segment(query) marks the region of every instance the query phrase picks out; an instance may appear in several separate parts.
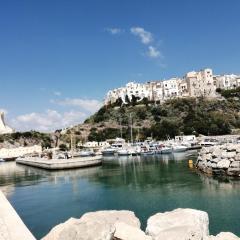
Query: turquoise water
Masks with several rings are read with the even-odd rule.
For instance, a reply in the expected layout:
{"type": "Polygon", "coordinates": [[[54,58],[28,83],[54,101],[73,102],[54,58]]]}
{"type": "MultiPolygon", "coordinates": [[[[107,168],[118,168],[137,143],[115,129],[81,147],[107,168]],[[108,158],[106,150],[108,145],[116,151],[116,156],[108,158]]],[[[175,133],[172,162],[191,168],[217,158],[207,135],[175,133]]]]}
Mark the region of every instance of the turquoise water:
{"type": "Polygon", "coordinates": [[[42,237],[54,226],[66,220],[71,217],[79,217],[85,212],[108,209],[126,209],[134,211],[141,221],[143,230],[145,228],[148,217],[158,212],[162,212],[180,207],[185,208],[194,208],[207,211],[210,219],[210,230],[213,234],[223,231],[230,231],[240,235],[240,229],[239,225],[240,215],[240,181],[226,180],[219,180],[200,175],[188,167],[188,159],[196,159],[196,153],[180,153],[173,155],[125,158],[105,158],[102,166],[84,169],[51,172],[25,166],[17,165],[13,162],[5,163],[0,163],[0,189],[7,193],[7,197],[23,220],[32,232],[38,239],[42,237]]]}

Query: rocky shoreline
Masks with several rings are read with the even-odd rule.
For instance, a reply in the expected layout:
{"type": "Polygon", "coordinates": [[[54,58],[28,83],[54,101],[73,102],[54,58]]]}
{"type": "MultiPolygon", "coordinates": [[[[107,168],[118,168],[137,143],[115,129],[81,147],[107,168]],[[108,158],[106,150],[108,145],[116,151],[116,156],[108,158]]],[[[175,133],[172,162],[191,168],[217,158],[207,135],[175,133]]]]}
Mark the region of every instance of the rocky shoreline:
{"type": "Polygon", "coordinates": [[[133,212],[124,210],[120,211],[102,211],[86,213],[80,219],[72,218],[63,223],[58,225],[51,230],[42,240],[235,240],[240,239],[234,234],[227,232],[220,233],[216,236],[209,236],[209,221],[208,214],[202,211],[191,209],[177,209],[170,212],[158,213],[150,217],[147,222],[147,227],[145,232],[140,229],[140,222],[133,212]]]}
{"type": "Polygon", "coordinates": [[[199,154],[196,164],[196,168],[203,172],[207,174],[218,175],[223,175],[236,177],[240,177],[240,144],[225,144],[223,145],[219,145],[211,147],[206,147],[202,148],[199,154]]]}

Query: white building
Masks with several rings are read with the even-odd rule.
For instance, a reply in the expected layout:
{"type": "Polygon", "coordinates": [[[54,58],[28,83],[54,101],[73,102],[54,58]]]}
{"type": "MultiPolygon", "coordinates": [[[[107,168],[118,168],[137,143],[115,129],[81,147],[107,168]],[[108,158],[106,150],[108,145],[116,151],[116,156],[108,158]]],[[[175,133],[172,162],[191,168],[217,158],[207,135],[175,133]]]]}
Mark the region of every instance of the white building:
{"type": "Polygon", "coordinates": [[[223,89],[232,89],[240,86],[240,76],[233,74],[226,74],[224,75],[219,75],[215,76],[215,78],[217,83],[217,87],[223,89]]]}
{"type": "Polygon", "coordinates": [[[216,91],[217,85],[216,87],[216,82],[213,77],[213,73],[212,69],[204,69],[198,72],[193,71],[186,74],[185,78],[187,83],[187,87],[189,92],[189,96],[192,97],[216,97],[216,91]]]}
{"type": "Polygon", "coordinates": [[[179,85],[182,80],[183,79],[176,78],[172,78],[168,80],[164,80],[163,83],[164,100],[165,99],[174,98],[179,96],[179,85]]]}
{"type": "Polygon", "coordinates": [[[13,131],[15,130],[11,128],[5,124],[4,116],[4,112],[0,112],[0,134],[7,134],[15,132],[13,131]]]}
{"type": "Polygon", "coordinates": [[[108,92],[105,101],[106,105],[116,102],[117,99],[121,98],[123,103],[123,104],[127,104],[126,99],[127,97],[131,102],[133,96],[138,97],[140,102],[143,98],[147,98],[150,101],[158,101],[162,102],[168,99],[179,97],[202,97],[213,98],[217,97],[216,90],[217,88],[230,89],[237,87],[240,87],[240,77],[234,74],[228,75],[213,75],[212,69],[209,68],[198,71],[189,72],[182,78],[172,78],[168,80],[158,81],[150,81],[144,84],[140,83],[130,82],[124,87],[115,89],[108,92]]]}
{"type": "Polygon", "coordinates": [[[1,148],[0,151],[0,158],[4,159],[15,158],[23,156],[27,154],[38,153],[38,154],[42,153],[42,147],[39,145],[33,145],[35,146],[26,147],[8,148],[1,148]]]}

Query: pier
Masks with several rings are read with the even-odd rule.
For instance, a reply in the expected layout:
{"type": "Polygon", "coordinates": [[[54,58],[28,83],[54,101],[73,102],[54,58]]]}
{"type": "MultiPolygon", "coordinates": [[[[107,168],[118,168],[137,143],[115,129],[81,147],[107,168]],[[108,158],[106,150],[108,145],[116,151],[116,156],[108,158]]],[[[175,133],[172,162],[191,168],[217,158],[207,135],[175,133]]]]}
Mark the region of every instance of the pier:
{"type": "Polygon", "coordinates": [[[20,158],[16,160],[17,163],[29,166],[36,167],[49,170],[62,170],[67,169],[82,168],[95,166],[103,164],[102,163],[102,156],[95,156],[93,157],[79,157],[67,159],[45,159],[36,157],[24,158],[20,158]]]}

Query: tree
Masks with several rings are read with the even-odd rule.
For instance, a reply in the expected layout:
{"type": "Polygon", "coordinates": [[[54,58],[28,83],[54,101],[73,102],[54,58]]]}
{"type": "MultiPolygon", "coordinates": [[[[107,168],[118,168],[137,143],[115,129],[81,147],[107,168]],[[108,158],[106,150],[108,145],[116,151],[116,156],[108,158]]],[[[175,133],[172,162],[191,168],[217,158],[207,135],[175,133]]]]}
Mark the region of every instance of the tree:
{"type": "Polygon", "coordinates": [[[60,144],[59,147],[60,151],[67,151],[68,149],[66,145],[67,144],[60,144]]]}

